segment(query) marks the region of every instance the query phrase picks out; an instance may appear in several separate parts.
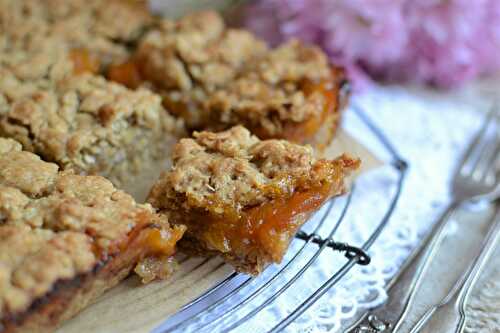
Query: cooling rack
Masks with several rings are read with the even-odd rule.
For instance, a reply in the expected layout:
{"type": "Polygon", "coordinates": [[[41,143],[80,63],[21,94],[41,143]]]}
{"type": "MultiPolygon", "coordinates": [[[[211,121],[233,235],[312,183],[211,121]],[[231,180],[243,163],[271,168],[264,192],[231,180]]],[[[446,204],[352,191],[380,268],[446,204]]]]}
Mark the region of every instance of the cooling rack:
{"type": "Polygon", "coordinates": [[[350,109],[364,125],[387,155],[387,165],[395,171],[395,188],[387,199],[387,209],[378,219],[375,227],[361,245],[357,246],[335,240],[337,232],[344,222],[347,212],[353,210],[352,197],[357,191],[356,183],[353,184],[350,193],[346,197],[330,200],[315,218],[317,222],[310,232],[303,228],[296,235],[295,243],[300,242],[288,254],[287,259],[269,274],[263,274],[257,278],[242,274],[233,273],[187,304],[158,328],[155,332],[179,332],[183,331],[214,332],[214,327],[217,326],[216,332],[229,332],[236,329],[259,314],[264,309],[272,304],[289,289],[299,287],[299,280],[325,251],[332,251],[346,258],[344,263],[330,275],[324,278],[319,287],[292,309],[266,332],[280,332],[298,318],[330,289],[340,282],[356,265],[369,265],[371,259],[368,252],[388,223],[395,208],[402,191],[408,164],[398,153],[389,140],[360,107],[354,106],[350,109]],[[335,206],[339,212],[334,221],[327,220],[335,206]],[[305,261],[300,259],[306,252],[310,253],[312,246],[314,251],[305,261]],[[320,235],[319,230],[329,229],[325,236],[320,235]],[[285,273],[293,270],[293,274],[284,279],[285,273]],[[253,287],[251,291],[244,291],[251,283],[253,287]],[[224,310],[216,312],[220,307],[224,310]]]}

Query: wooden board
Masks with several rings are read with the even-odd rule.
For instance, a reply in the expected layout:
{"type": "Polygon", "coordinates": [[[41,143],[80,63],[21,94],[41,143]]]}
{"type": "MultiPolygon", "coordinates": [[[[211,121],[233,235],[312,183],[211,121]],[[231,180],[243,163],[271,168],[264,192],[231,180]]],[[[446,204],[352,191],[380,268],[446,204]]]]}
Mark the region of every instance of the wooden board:
{"type": "MultiPolygon", "coordinates": [[[[207,259],[195,258],[188,258],[179,254],[179,269],[167,280],[143,285],[136,276],[131,276],[116,287],[107,292],[91,306],[86,309],[77,316],[63,325],[58,332],[72,333],[87,332],[111,332],[130,333],[149,332],[175,313],[185,304],[194,299],[208,289],[231,274],[233,270],[218,258],[207,259]]],[[[331,146],[327,147],[322,154],[325,157],[333,158],[343,152],[347,152],[362,159],[361,173],[374,169],[382,164],[370,151],[345,132],[340,130],[331,146]]]]}

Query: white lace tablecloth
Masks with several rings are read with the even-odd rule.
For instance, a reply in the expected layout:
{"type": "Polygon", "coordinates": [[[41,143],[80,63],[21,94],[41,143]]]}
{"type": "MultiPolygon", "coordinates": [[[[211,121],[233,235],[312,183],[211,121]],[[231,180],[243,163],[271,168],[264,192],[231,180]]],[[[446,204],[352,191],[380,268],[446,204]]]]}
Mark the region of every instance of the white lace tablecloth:
{"type": "MultiPolygon", "coordinates": [[[[410,167],[400,200],[389,223],[370,251],[372,261],[370,266],[355,266],[343,280],[329,291],[312,307],[285,330],[291,332],[335,332],[340,330],[342,323],[351,318],[361,309],[366,309],[380,304],[386,297],[384,289],[387,279],[394,275],[412,248],[417,245],[422,234],[431,226],[448,200],[448,184],[452,170],[464,147],[481,122],[484,111],[490,102],[477,86],[460,92],[443,93],[400,87],[375,87],[369,91],[356,95],[353,99],[384,132],[398,151],[409,162],[410,167]]],[[[362,176],[357,181],[350,211],[336,234],[336,240],[359,245],[368,238],[387,208],[388,198],[394,191],[395,181],[394,168],[383,167],[362,176]]],[[[331,251],[320,256],[312,266],[297,282],[271,305],[237,328],[236,332],[257,332],[269,330],[305,299],[345,263],[345,258],[331,251]]],[[[352,111],[347,111],[343,127],[384,160],[383,151],[352,111]]],[[[226,328],[251,310],[253,305],[259,304],[279,288],[279,283],[257,299],[243,310],[212,327],[214,332],[221,328],[226,328]]],[[[238,301],[237,296],[191,324],[191,331],[195,331],[199,325],[225,312],[228,305],[238,301]]],[[[315,250],[311,248],[286,276],[282,277],[283,281],[293,275],[315,250]]],[[[329,218],[331,223],[337,219],[339,208],[329,218]]],[[[263,279],[275,272],[277,268],[265,271],[263,279]]],[[[252,284],[240,294],[248,294],[252,289],[252,284]]],[[[297,248],[303,244],[298,240],[291,246],[297,248]]],[[[307,227],[312,230],[316,222],[311,222],[307,227]]],[[[319,232],[324,237],[329,227],[319,232]]]]}

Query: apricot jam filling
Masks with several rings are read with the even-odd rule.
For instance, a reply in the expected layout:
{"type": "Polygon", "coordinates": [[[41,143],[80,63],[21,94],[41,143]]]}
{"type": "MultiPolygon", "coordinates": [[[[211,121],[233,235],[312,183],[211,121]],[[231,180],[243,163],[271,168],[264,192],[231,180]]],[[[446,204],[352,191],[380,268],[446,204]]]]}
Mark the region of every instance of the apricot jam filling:
{"type": "Polygon", "coordinates": [[[183,235],[186,229],[183,225],[170,226],[151,223],[152,217],[150,213],[142,212],[137,215],[137,223],[129,233],[122,238],[114,241],[109,244],[106,249],[100,248],[94,243],[94,252],[98,258],[105,260],[114,255],[119,255],[128,251],[134,254],[139,261],[138,266],[141,269],[137,273],[143,278],[143,282],[148,282],[155,278],[163,278],[172,271],[173,262],[171,257],[175,252],[176,245],[183,235]]]}
{"type": "Polygon", "coordinates": [[[69,55],[71,60],[73,64],[73,70],[74,74],[81,74],[86,72],[95,74],[99,72],[100,66],[100,62],[98,58],[90,53],[87,49],[80,48],[76,48],[71,50],[69,55]]]}
{"type": "Polygon", "coordinates": [[[139,67],[136,62],[132,59],[131,59],[123,63],[111,65],[108,69],[107,76],[110,80],[120,83],[129,88],[134,89],[138,87],[142,82],[142,78],[139,67]]]}
{"type": "Polygon", "coordinates": [[[136,246],[144,252],[141,259],[136,266],[134,271],[141,279],[143,283],[148,283],[156,279],[164,279],[171,275],[175,269],[176,263],[172,256],[175,252],[175,246],[185,232],[185,226],[175,226],[169,230],[162,228],[157,228],[154,226],[142,230],[136,239],[132,242],[132,246],[136,246]]]}
{"type": "Polygon", "coordinates": [[[321,108],[321,111],[318,116],[313,116],[301,123],[296,123],[290,122],[285,125],[284,130],[283,138],[295,142],[303,142],[315,135],[319,128],[324,124],[328,117],[336,113],[338,106],[338,99],[337,97],[339,88],[334,79],[339,75],[332,71],[332,79],[328,80],[323,80],[319,82],[315,82],[307,80],[302,83],[301,87],[306,97],[312,99],[316,95],[320,97],[315,99],[318,104],[317,107],[321,108]]]}
{"type": "Polygon", "coordinates": [[[327,180],[310,187],[295,191],[288,195],[279,195],[274,199],[257,206],[244,209],[237,214],[232,211],[225,215],[215,214],[209,209],[208,214],[199,213],[195,215],[187,213],[182,215],[184,221],[180,222],[188,225],[188,233],[202,242],[210,249],[239,256],[245,256],[255,251],[264,254],[274,262],[280,262],[292,238],[299,228],[313,212],[320,208],[322,204],[332,196],[341,193],[343,189],[342,177],[340,173],[330,170],[331,174],[327,175],[327,180]]]}
{"type": "MultiPolygon", "coordinates": [[[[201,233],[196,232],[198,238],[205,242],[210,249],[214,249],[223,253],[233,253],[239,255],[245,255],[253,251],[266,254],[275,262],[280,262],[283,255],[286,250],[291,239],[298,229],[305,221],[309,215],[320,207],[330,197],[330,186],[326,185],[322,187],[302,192],[296,192],[288,198],[279,198],[265,203],[259,206],[244,210],[240,215],[239,219],[228,219],[215,216],[205,217],[201,233]]],[[[198,221],[191,221],[188,226],[196,223],[198,221]]]]}

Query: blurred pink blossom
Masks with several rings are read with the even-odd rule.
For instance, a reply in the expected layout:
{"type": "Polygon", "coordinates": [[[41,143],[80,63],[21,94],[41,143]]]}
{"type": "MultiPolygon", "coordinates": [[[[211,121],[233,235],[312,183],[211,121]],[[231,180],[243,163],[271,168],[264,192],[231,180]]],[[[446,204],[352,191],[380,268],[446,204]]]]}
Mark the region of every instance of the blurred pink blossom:
{"type": "Polygon", "coordinates": [[[291,37],[297,37],[305,41],[322,46],[334,62],[346,66],[351,77],[359,85],[373,78],[434,84],[443,87],[456,86],[479,75],[489,73],[500,69],[500,0],[259,0],[250,6],[246,14],[246,26],[274,44],[291,37]]]}

